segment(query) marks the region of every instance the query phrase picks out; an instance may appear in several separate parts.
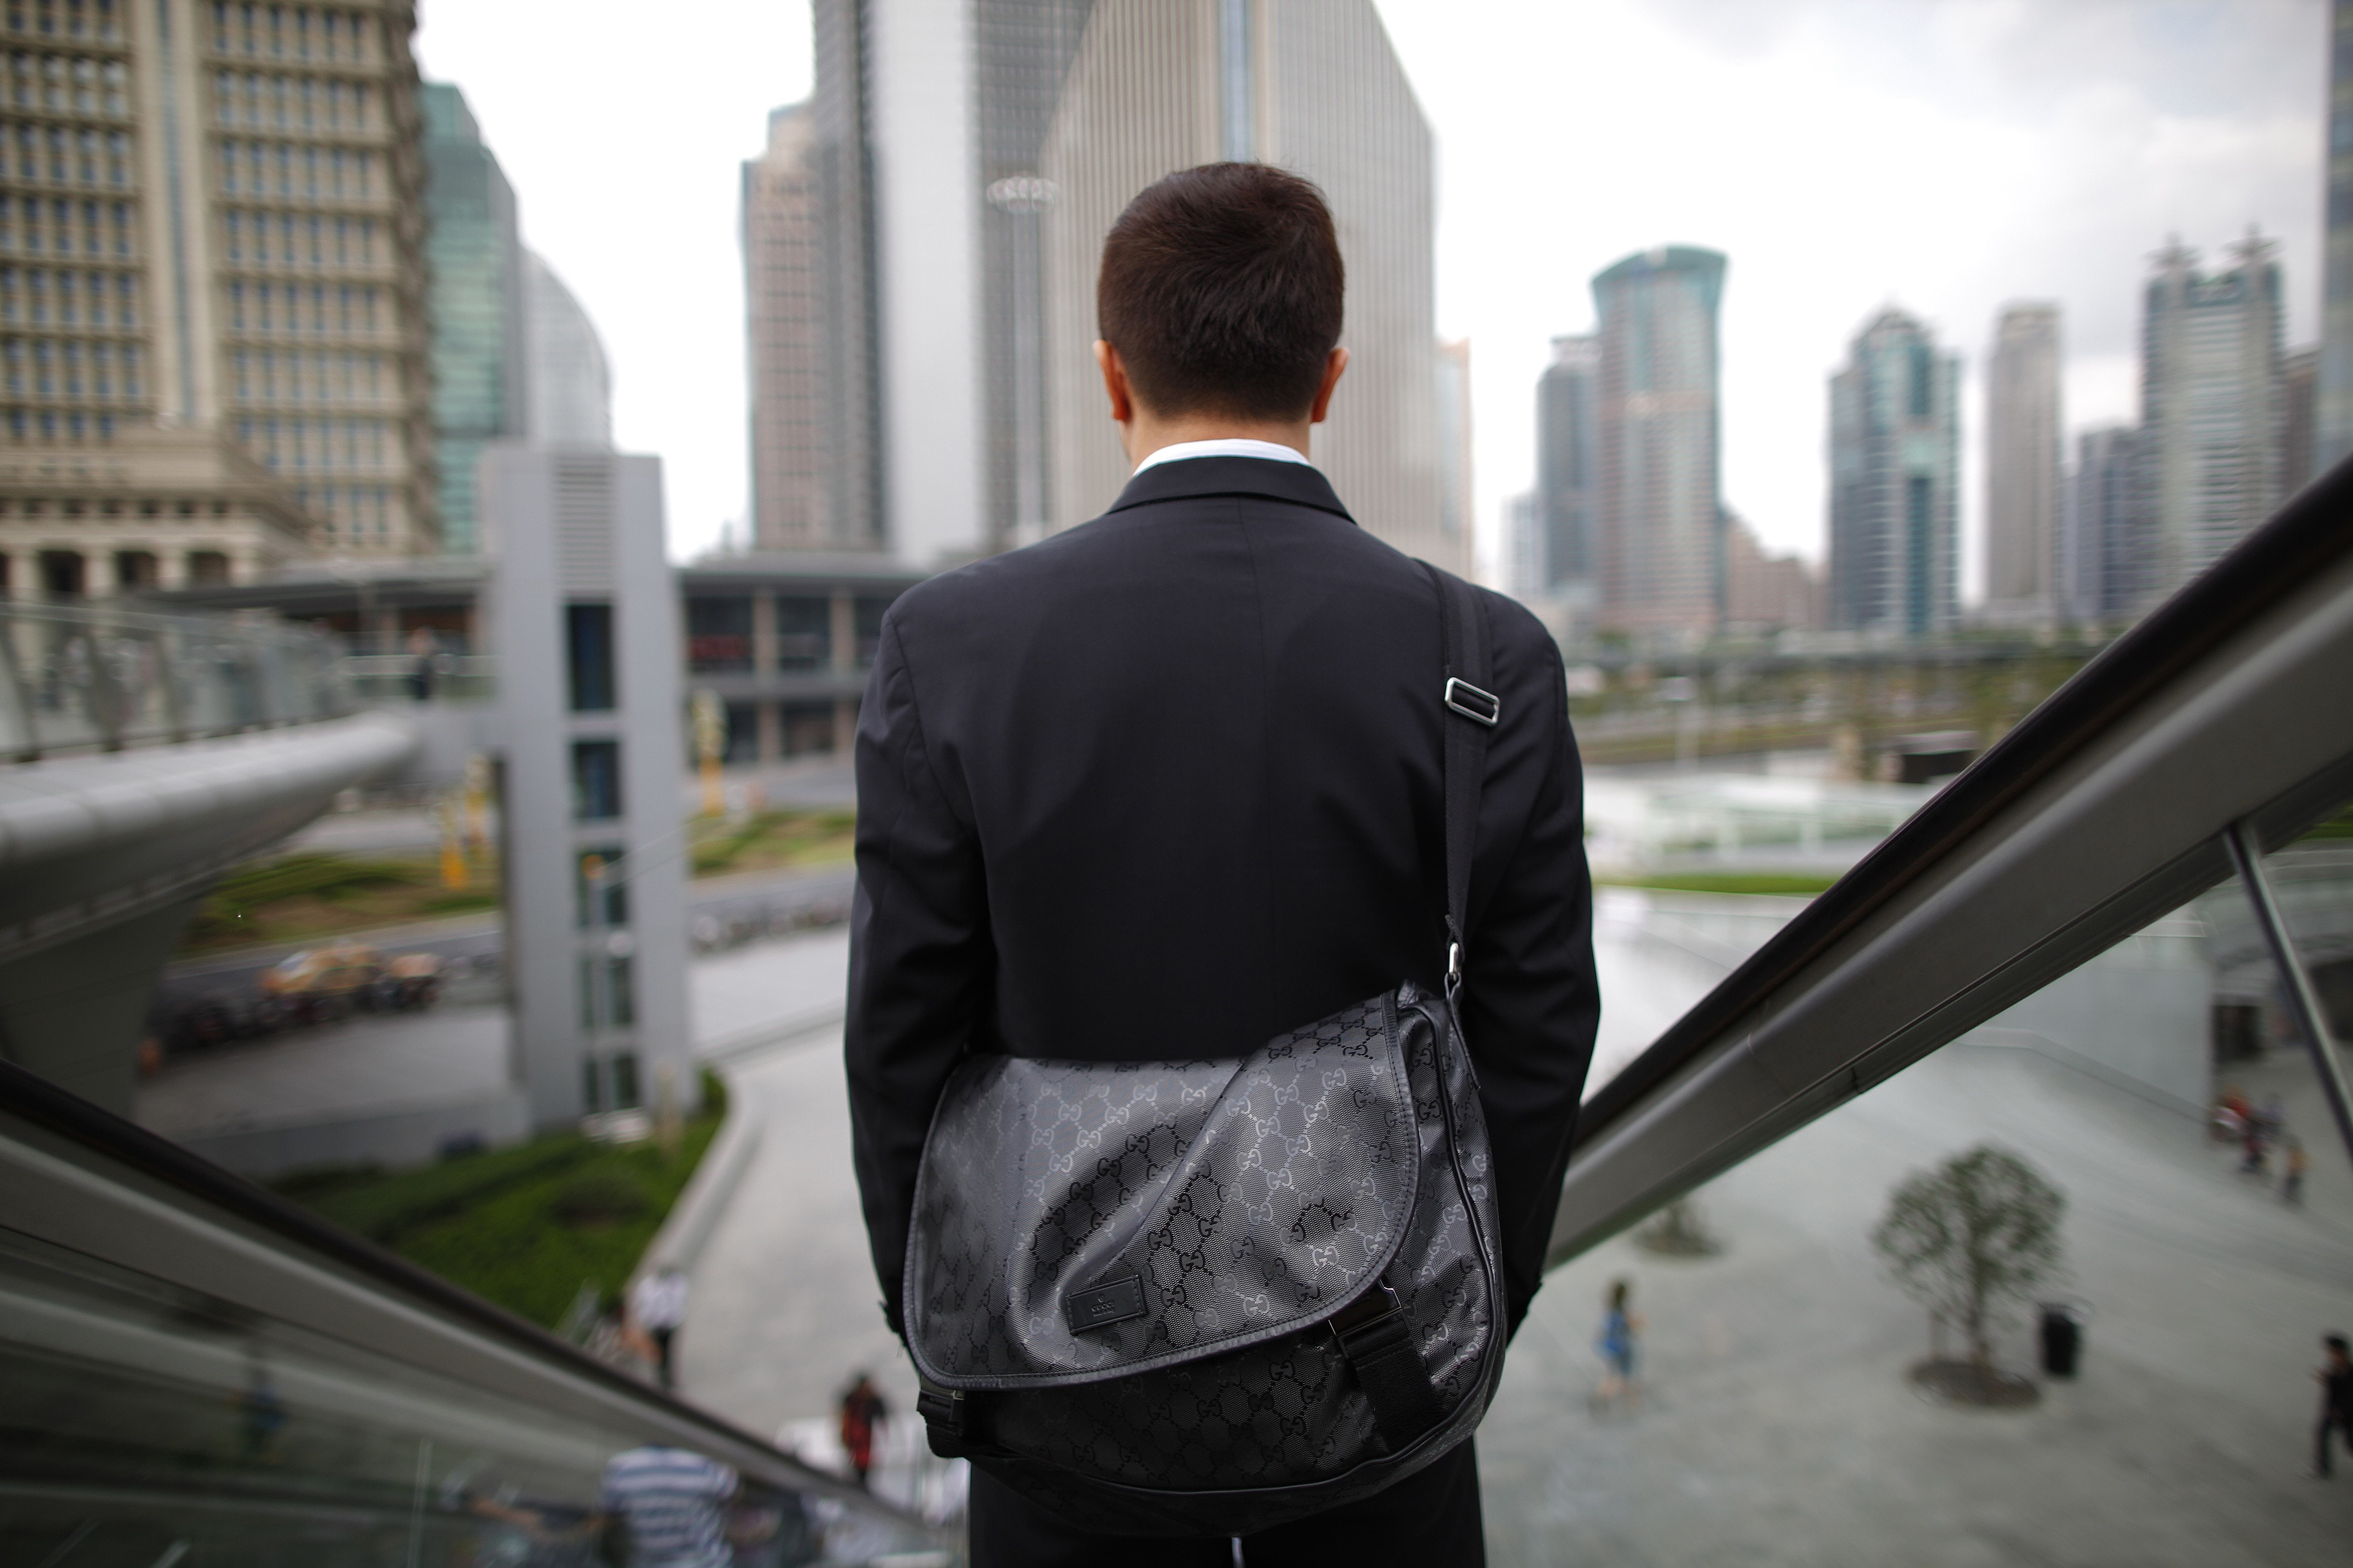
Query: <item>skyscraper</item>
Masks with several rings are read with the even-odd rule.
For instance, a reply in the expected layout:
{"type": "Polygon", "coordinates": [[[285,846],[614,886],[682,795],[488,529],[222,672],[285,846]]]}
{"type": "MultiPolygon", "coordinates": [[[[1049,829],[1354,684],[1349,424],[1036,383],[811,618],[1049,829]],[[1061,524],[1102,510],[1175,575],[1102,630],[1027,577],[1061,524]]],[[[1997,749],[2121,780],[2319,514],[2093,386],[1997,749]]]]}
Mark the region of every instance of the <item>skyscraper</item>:
{"type": "Polygon", "coordinates": [[[1598,495],[1598,404],[1601,351],[1597,335],[1555,337],[1552,362],[1539,379],[1537,390],[1537,481],[1535,492],[1540,544],[1541,587],[1551,590],[1572,581],[1588,581],[1594,571],[1595,506],[1598,495]]]}
{"type": "Polygon", "coordinates": [[[815,117],[808,104],[781,108],[769,114],[767,149],[743,167],[742,228],[746,289],[753,542],[757,550],[853,548],[869,542],[862,526],[847,540],[836,534],[844,513],[864,524],[836,484],[860,477],[837,474],[832,459],[839,436],[831,407],[834,331],[828,306],[824,239],[827,209],[815,144],[815,117]]]}
{"type": "Polygon", "coordinates": [[[527,427],[526,302],[515,195],[456,85],[428,82],[421,87],[433,398],[442,551],[470,554],[478,543],[477,468],[481,450],[489,442],[522,435],[527,427]]]}
{"type": "Polygon", "coordinates": [[[2353,0],[2334,0],[2331,9],[2330,87],[2325,128],[2324,280],[2315,458],[2316,468],[2326,469],[2353,452],[2353,0]]]}
{"type": "Polygon", "coordinates": [[[1723,608],[1723,518],[1719,479],[1719,355],[1717,322],[1725,268],[1722,254],[1690,247],[1662,247],[1627,258],[1593,279],[1599,344],[1594,564],[1599,584],[1599,622],[1603,628],[1694,635],[1713,629],[1723,608]]]}
{"type": "Polygon", "coordinates": [[[314,546],[357,556],[432,552],[438,545],[427,334],[413,7],[404,0],[354,0],[331,7],[203,5],[193,0],[53,0],[0,10],[0,36],[12,47],[13,89],[0,117],[8,163],[0,202],[0,439],[57,458],[19,471],[57,475],[77,463],[91,476],[67,483],[0,481],[0,554],[23,555],[26,580],[65,593],[246,576],[314,546]],[[69,506],[95,524],[69,541],[47,531],[69,506]],[[275,493],[250,464],[258,458],[285,487],[275,493]]]}
{"type": "Polygon", "coordinates": [[[2279,268],[2271,258],[2274,246],[2253,233],[2231,248],[2234,266],[2211,277],[2197,269],[2197,253],[2175,241],[2156,255],[2157,272],[2146,286],[2142,358],[2142,439],[2152,557],[2139,585],[2147,597],[2162,597],[2199,573],[2274,511],[2281,497],[2283,312],[2279,268]]]}
{"type": "Polygon", "coordinates": [[[2005,306],[1997,322],[1988,384],[1986,440],[1987,486],[1986,585],[1989,613],[1997,618],[2033,621],[2048,619],[2057,614],[2057,537],[2061,499],[2062,437],[2060,314],[2057,304],[2035,302],[2005,306]]]}
{"type": "Polygon", "coordinates": [[[1370,0],[1291,0],[1280,5],[1237,0],[1099,0],[1079,47],[1040,156],[1039,170],[1053,192],[1045,226],[1050,516],[1064,528],[1095,515],[1114,498],[1126,475],[1089,348],[1096,334],[1094,289],[1103,234],[1134,194],[1166,173],[1226,157],[1274,163],[1316,182],[1330,203],[1350,282],[1343,342],[1353,356],[1326,424],[1316,428],[1314,456],[1357,519],[1393,545],[1448,566],[1469,569],[1470,536],[1444,532],[1434,331],[1432,150],[1430,132],[1370,0]]]}
{"type": "Polygon", "coordinates": [[[2142,595],[2140,578],[2148,558],[2136,430],[2128,426],[2086,431],[2080,437],[2062,563],[2066,612],[2074,620],[2113,623],[2126,617],[2142,595]]]}
{"type": "Polygon", "coordinates": [[[1893,307],[1878,314],[1852,342],[1848,365],[1831,379],[1830,584],[1831,625],[1875,634],[1919,638],[1948,630],[1956,619],[1957,575],[1958,357],[1940,351],[1924,323],[1893,307]]]}
{"type": "Polygon", "coordinates": [[[548,264],[533,252],[524,251],[527,336],[529,437],[533,445],[612,448],[609,371],[603,345],[591,319],[548,264]]]}

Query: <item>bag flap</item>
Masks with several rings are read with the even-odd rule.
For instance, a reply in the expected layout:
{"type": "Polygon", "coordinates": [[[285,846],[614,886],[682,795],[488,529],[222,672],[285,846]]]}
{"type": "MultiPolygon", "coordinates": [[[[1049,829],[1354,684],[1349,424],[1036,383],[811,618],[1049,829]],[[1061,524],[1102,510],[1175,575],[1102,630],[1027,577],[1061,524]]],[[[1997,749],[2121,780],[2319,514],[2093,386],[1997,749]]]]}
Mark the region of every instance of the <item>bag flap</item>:
{"type": "Polygon", "coordinates": [[[1395,999],[1384,994],[1279,1038],[1240,1061],[1113,1065],[981,1056],[964,1064],[944,1092],[923,1155],[907,1260],[904,1322],[918,1369],[945,1388],[964,1390],[1082,1384],[1229,1351],[1311,1325],[1345,1305],[1379,1275],[1399,1245],[1415,1201],[1419,1152],[1395,999]]]}

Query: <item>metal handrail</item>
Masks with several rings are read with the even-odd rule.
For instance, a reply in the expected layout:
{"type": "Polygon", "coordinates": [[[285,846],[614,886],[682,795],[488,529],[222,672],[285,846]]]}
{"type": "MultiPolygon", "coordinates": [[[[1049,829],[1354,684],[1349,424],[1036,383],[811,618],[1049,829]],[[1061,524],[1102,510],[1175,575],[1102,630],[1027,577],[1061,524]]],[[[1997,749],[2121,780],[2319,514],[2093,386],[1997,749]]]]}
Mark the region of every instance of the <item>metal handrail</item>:
{"type": "Polygon", "coordinates": [[[1585,1104],[1552,1255],[1560,1262],[1947,1041],[2126,931],[2231,874],[2221,834],[2244,816],[2265,845],[2282,842],[2353,786],[2339,766],[2353,753],[2353,713],[2316,654],[2353,614],[2353,461],[2331,472],[2109,647],[1711,991],[1585,1104]],[[1939,918],[1977,920],[2003,900],[1989,878],[2031,879],[2034,868],[2001,860],[2070,816],[2131,790],[2147,819],[2133,840],[2088,824],[2046,848],[2047,875],[2061,875],[2052,847],[2072,847],[2071,883],[2049,891],[2070,918],[2017,921],[2011,931],[1970,930],[1987,957],[1975,974],[1921,973],[1919,935],[1939,918]],[[2195,794],[2180,780],[2175,810],[2164,810],[2168,779],[2136,775],[2124,760],[2200,755],[2159,744],[2168,722],[2183,741],[2200,724],[2211,745],[2230,727],[2229,751],[2203,755],[2195,794]],[[1875,966],[1880,1005],[1816,1005],[1875,966]],[[2257,698],[2283,698],[2292,680],[2299,699],[2256,726],[2257,698]],[[1800,1045],[1790,1037],[1791,1022],[1811,1010],[1815,1035],[1800,1045]],[[2240,707],[2217,709],[2213,693],[2229,687],[2240,707]]]}
{"type": "Polygon", "coordinates": [[[77,605],[0,600],[0,758],[25,763],[50,755],[172,743],[342,717],[354,710],[355,701],[333,642],[311,628],[216,616],[157,613],[117,604],[77,605]]]}

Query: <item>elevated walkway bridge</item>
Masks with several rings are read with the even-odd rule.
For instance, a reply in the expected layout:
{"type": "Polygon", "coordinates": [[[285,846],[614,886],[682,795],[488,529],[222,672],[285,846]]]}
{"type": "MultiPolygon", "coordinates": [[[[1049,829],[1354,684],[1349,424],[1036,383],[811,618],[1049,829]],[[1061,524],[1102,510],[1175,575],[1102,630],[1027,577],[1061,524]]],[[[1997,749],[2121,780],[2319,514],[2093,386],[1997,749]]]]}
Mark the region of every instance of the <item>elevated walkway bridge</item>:
{"type": "Polygon", "coordinates": [[[0,603],[0,1056],[113,1111],[127,1109],[148,996],[188,917],[217,875],[309,822],[345,790],[403,763],[417,742],[406,719],[361,710],[330,641],[306,630],[209,616],[149,614],[126,607],[0,603]]]}

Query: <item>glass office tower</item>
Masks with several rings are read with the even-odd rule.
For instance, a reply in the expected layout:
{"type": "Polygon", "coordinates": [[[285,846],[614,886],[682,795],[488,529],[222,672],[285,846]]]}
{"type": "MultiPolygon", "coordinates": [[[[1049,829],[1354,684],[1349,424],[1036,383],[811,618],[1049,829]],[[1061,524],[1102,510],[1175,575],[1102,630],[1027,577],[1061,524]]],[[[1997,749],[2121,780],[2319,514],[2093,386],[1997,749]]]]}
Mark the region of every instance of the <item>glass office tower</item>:
{"type": "Polygon", "coordinates": [[[1691,247],[1663,246],[1627,258],[1593,279],[1599,346],[1595,566],[1599,581],[1599,623],[1605,628],[1669,635],[1703,635],[1715,626],[1724,606],[1723,509],[1721,499],[1718,314],[1726,262],[1720,253],[1691,247]]]}
{"type": "Polygon", "coordinates": [[[476,468],[487,443],[522,434],[527,429],[525,282],[515,195],[457,85],[427,82],[418,95],[423,115],[434,419],[444,553],[471,553],[479,545],[476,468]]]}
{"type": "Polygon", "coordinates": [[[1957,537],[1958,358],[1938,349],[1925,323],[1893,308],[1879,314],[1851,343],[1848,366],[1831,377],[1830,524],[1831,625],[1881,635],[1919,638],[1951,628],[1957,615],[1957,537]]]}

